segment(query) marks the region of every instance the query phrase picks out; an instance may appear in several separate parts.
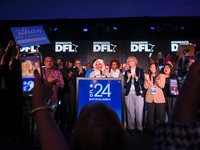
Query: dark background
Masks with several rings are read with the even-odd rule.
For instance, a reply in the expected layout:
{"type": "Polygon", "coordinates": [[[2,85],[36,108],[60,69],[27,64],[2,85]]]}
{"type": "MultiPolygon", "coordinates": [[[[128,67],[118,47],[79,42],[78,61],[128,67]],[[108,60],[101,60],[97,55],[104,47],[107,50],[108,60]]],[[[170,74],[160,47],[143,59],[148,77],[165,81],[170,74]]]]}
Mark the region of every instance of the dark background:
{"type": "Polygon", "coordinates": [[[0,0],[0,43],[6,46],[9,40],[13,38],[10,27],[33,26],[42,25],[44,28],[51,43],[47,45],[43,45],[38,49],[43,53],[43,58],[47,56],[51,56],[55,59],[56,57],[61,55],[66,59],[71,59],[80,58],[84,66],[87,62],[91,62],[95,58],[103,58],[106,64],[112,59],[118,59],[124,63],[128,56],[133,55],[137,57],[139,61],[138,65],[144,68],[148,67],[148,57],[149,53],[141,52],[130,53],[130,41],[147,41],[150,43],[155,45],[154,49],[153,58],[156,62],[157,56],[157,52],[162,51],[164,55],[170,53],[175,57],[175,53],[171,53],[171,46],[170,42],[176,40],[187,40],[196,45],[195,49],[199,52],[200,26],[200,1],[196,0],[168,0],[162,1],[158,0],[152,1],[142,0],[138,1],[130,0],[108,0],[97,0],[91,1],[87,0],[83,1],[73,0],[75,1],[61,0],[54,1],[52,0],[46,1],[32,0],[28,1],[22,0],[16,1],[10,0],[12,1],[0,0]],[[92,41],[108,41],[117,45],[115,53],[92,53],[92,41]],[[63,52],[61,53],[55,53],[55,42],[71,42],[79,45],[76,53],[63,52]],[[88,29],[88,32],[83,32],[84,27],[88,29]]]}
{"type": "Polygon", "coordinates": [[[91,18],[108,18],[131,17],[141,17],[145,16],[152,17],[190,16],[199,16],[200,14],[199,8],[200,8],[200,0],[55,0],[50,0],[46,1],[42,0],[8,0],[10,1],[4,0],[0,0],[0,20],[18,20],[53,19],[62,19],[66,18],[70,19],[91,18]]]}
{"type": "Polygon", "coordinates": [[[73,59],[78,58],[82,60],[82,64],[86,65],[87,62],[91,62],[95,58],[100,58],[104,59],[105,63],[109,63],[110,59],[119,59],[123,64],[128,57],[128,56],[132,55],[137,57],[139,61],[139,66],[145,69],[149,67],[149,61],[148,57],[149,53],[141,52],[130,52],[130,41],[147,41],[155,46],[153,56],[154,61],[156,61],[158,52],[162,51],[164,56],[170,53],[176,60],[175,52],[171,53],[171,41],[178,41],[187,40],[191,43],[196,44],[195,50],[198,51],[200,50],[199,44],[200,34],[200,17],[135,17],[133,18],[127,18],[93,19],[64,19],[42,20],[36,20],[10,21],[5,21],[0,21],[0,43],[6,46],[9,40],[13,38],[10,28],[11,27],[42,25],[44,28],[49,39],[51,43],[46,45],[42,45],[38,50],[43,53],[43,58],[47,56],[52,56],[54,59],[59,56],[63,56],[64,59],[73,59]],[[93,41],[107,41],[113,44],[117,45],[116,52],[108,53],[109,52],[99,53],[101,52],[93,53],[93,41]],[[55,42],[71,42],[79,46],[76,53],[63,52],[59,53],[55,53],[55,42]],[[88,32],[83,32],[83,28],[88,28],[88,32]],[[117,30],[113,29],[115,26],[117,30]]]}

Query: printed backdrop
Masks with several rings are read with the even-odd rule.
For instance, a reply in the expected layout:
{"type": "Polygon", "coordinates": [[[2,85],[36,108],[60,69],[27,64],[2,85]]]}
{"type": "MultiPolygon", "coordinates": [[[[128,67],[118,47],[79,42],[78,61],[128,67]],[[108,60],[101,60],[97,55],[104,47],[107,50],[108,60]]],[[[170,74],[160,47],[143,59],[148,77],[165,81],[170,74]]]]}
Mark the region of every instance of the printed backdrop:
{"type": "Polygon", "coordinates": [[[91,63],[94,58],[98,58],[103,59],[105,63],[109,63],[111,59],[118,59],[121,63],[125,63],[127,58],[130,56],[135,56],[138,60],[138,66],[143,68],[147,71],[149,64],[149,54],[152,53],[152,57],[155,62],[157,60],[158,52],[162,52],[164,58],[168,53],[176,60],[176,52],[178,48],[178,44],[188,44],[192,43],[196,45],[195,50],[196,52],[200,50],[200,40],[194,40],[177,41],[161,40],[155,41],[149,40],[151,41],[51,41],[50,40],[51,44],[22,48],[20,52],[40,51],[43,56],[43,60],[47,56],[52,56],[55,60],[58,56],[62,56],[66,60],[72,59],[74,60],[77,58],[81,59],[83,66],[87,63],[91,63]]]}

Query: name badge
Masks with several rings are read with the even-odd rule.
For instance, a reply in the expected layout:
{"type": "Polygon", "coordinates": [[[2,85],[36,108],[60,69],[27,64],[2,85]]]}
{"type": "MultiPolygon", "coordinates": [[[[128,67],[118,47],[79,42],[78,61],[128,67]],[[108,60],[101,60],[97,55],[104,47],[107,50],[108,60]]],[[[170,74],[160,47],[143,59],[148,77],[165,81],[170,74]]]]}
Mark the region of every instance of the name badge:
{"type": "Polygon", "coordinates": [[[157,94],[157,87],[151,87],[151,94],[157,94]]]}
{"type": "Polygon", "coordinates": [[[132,84],[134,84],[134,79],[130,80],[132,81],[132,84]]]}

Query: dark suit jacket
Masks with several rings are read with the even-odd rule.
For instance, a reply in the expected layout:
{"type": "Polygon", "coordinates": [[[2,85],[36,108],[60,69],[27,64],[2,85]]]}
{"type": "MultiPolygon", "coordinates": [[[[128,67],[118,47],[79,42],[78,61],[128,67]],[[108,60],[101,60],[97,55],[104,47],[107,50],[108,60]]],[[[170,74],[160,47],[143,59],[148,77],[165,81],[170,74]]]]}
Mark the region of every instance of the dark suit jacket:
{"type": "MultiPolygon", "coordinates": [[[[140,68],[136,67],[136,71],[134,72],[136,72],[136,76],[138,76],[138,81],[136,81],[135,77],[134,79],[134,83],[136,94],[137,96],[141,95],[140,91],[142,90],[143,92],[144,77],[144,73],[142,68],[140,68]]],[[[124,96],[125,95],[126,96],[129,94],[132,82],[131,79],[132,81],[132,75],[130,80],[127,84],[128,75],[127,77],[127,72],[131,73],[131,70],[130,69],[126,71],[124,76],[125,90],[124,96]]]]}

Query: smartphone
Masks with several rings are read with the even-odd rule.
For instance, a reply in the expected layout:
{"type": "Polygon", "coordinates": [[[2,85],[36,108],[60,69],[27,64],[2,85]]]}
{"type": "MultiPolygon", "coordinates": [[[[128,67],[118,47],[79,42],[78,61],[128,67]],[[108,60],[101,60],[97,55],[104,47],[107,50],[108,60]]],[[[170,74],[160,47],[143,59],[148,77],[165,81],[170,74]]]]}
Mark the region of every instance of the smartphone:
{"type": "Polygon", "coordinates": [[[42,74],[42,69],[41,67],[42,57],[41,53],[37,52],[31,52],[27,53],[21,53],[21,68],[22,82],[22,86],[23,96],[27,97],[32,96],[33,89],[34,85],[35,78],[34,77],[34,70],[37,69],[39,73],[41,80],[42,74]]]}
{"type": "Polygon", "coordinates": [[[148,57],[150,58],[152,56],[152,52],[150,52],[148,57]]]}

